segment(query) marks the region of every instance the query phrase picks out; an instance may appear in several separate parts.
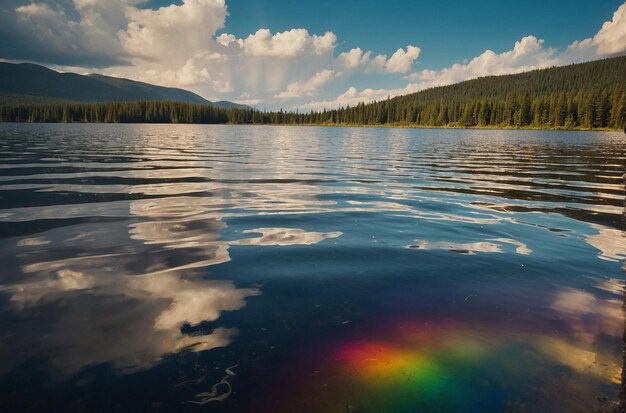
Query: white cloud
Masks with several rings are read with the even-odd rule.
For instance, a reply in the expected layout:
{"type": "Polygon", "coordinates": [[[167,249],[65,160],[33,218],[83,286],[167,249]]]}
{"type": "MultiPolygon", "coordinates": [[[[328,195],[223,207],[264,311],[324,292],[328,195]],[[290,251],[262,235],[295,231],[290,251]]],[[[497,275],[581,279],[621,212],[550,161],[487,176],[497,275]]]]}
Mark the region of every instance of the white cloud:
{"type": "Polygon", "coordinates": [[[337,58],[338,64],[346,68],[356,70],[360,70],[364,72],[393,73],[407,73],[411,68],[413,64],[418,58],[421,52],[419,47],[408,45],[405,50],[400,48],[388,59],[386,55],[379,55],[372,57],[372,51],[363,52],[362,48],[355,48],[340,54],[337,58]]]}
{"type": "Polygon", "coordinates": [[[85,73],[104,66],[99,72],[167,86],[188,88],[211,99],[235,99],[242,103],[257,105],[264,103],[274,106],[281,101],[305,96],[322,95],[326,100],[304,103],[307,108],[337,107],[375,100],[483,76],[515,73],[557,65],[579,62],[626,52],[626,2],[616,10],[611,20],[604,23],[593,37],[574,42],[563,52],[544,46],[544,41],[530,35],[519,40],[511,50],[499,53],[489,50],[467,61],[439,70],[426,70],[410,73],[422,53],[419,47],[410,45],[396,50],[391,56],[373,53],[357,47],[335,56],[337,37],[334,33],[313,34],[302,27],[275,33],[265,28],[240,38],[230,33],[217,34],[224,26],[228,11],[225,0],[186,0],[156,9],[145,8],[145,0],[40,0],[29,3],[25,0],[6,0],[10,6],[0,9],[0,37],[11,36],[15,41],[0,43],[0,56],[10,60],[28,60],[54,64],[57,68],[85,73]],[[375,74],[406,74],[407,86],[388,89],[366,88],[359,90],[351,87],[332,100],[323,92],[340,73],[361,76],[375,74]]]}
{"type": "Polygon", "coordinates": [[[439,71],[425,70],[407,76],[408,80],[419,81],[424,88],[450,84],[469,79],[484,76],[518,73],[534,69],[552,66],[559,62],[554,57],[556,50],[543,48],[544,41],[532,36],[527,36],[516,42],[512,50],[497,54],[492,51],[488,50],[464,64],[455,64],[439,71]]]}
{"type": "MultiPolygon", "coordinates": [[[[168,9],[179,7],[175,12],[161,13],[149,11],[151,26],[130,24],[128,31],[121,35],[128,53],[136,53],[136,59],[141,61],[128,68],[119,67],[114,69],[119,74],[145,81],[173,86],[189,87],[202,94],[247,93],[269,98],[297,82],[302,86],[313,87],[305,92],[310,95],[314,89],[321,87],[328,68],[333,59],[336,37],[333,33],[328,32],[322,35],[310,34],[306,29],[294,29],[274,34],[265,28],[242,39],[227,33],[211,38],[221,26],[226,13],[225,8],[220,9],[214,4],[209,4],[205,13],[217,12],[217,18],[199,20],[205,40],[200,43],[176,39],[191,36],[185,31],[189,23],[183,23],[179,20],[196,9],[191,8],[186,12],[179,10],[188,4],[169,6],[168,9]],[[171,48],[176,48],[178,57],[173,59],[167,51],[171,48]],[[160,47],[162,37],[173,43],[165,47],[160,47]],[[313,83],[305,84],[305,76],[314,76],[313,83]],[[203,21],[212,21],[213,25],[203,26],[203,21]],[[179,61],[185,61],[184,66],[179,67],[179,61]],[[175,30],[169,27],[176,21],[175,30]],[[315,78],[320,71],[324,74],[315,78]],[[145,69],[139,72],[138,67],[145,69]],[[149,46],[143,47],[143,42],[149,46]],[[158,47],[151,46],[158,43],[158,47]]],[[[262,98],[240,99],[241,103],[255,105],[263,102],[262,98]]],[[[194,3],[195,8],[201,7],[194,3]]]]}
{"type": "Polygon", "coordinates": [[[10,34],[14,41],[2,46],[3,52],[18,57],[25,53],[50,61],[54,59],[54,63],[68,64],[88,62],[95,66],[100,65],[109,65],[127,61],[116,33],[125,26],[126,20],[125,13],[132,0],[113,0],[105,2],[96,2],[92,0],[74,0],[71,4],[64,7],[62,3],[41,1],[15,7],[13,15],[0,15],[0,23],[10,34]],[[79,17],[74,20],[73,15],[79,17]]]}
{"type": "Polygon", "coordinates": [[[245,100],[249,103],[257,104],[285,90],[290,84],[307,79],[325,70],[333,70],[334,52],[337,39],[334,33],[312,34],[302,27],[275,33],[263,28],[242,39],[228,33],[217,35],[217,31],[223,28],[228,11],[224,0],[184,0],[180,3],[154,9],[143,7],[144,0],[111,0],[106,2],[91,0],[67,0],[59,3],[48,0],[24,4],[25,0],[8,0],[16,3],[8,15],[0,9],[0,22],[17,20],[20,24],[5,30],[22,38],[28,48],[0,44],[0,53],[7,53],[6,57],[32,56],[29,60],[51,63],[59,69],[87,73],[91,71],[167,86],[188,88],[207,97],[224,98],[224,94],[239,94],[247,92],[258,97],[245,100]],[[102,70],[93,69],[104,65],[102,70]]]}
{"type": "Polygon", "coordinates": [[[621,53],[626,51],[626,3],[620,6],[615,12],[611,21],[605,22],[599,32],[593,37],[593,42],[598,48],[598,54],[603,55],[609,55],[621,53]]]}
{"type": "Polygon", "coordinates": [[[312,39],[314,51],[316,55],[322,55],[328,51],[334,51],[335,45],[336,47],[336,42],[337,38],[335,34],[331,32],[327,32],[321,36],[313,35],[312,39]]]}
{"type": "Polygon", "coordinates": [[[304,81],[297,81],[289,84],[285,90],[275,95],[274,98],[281,99],[291,99],[306,96],[310,96],[316,94],[321,88],[325,86],[333,79],[341,75],[342,74],[328,69],[322,71],[317,73],[309,79],[304,81]]]}
{"type": "MultiPolygon", "coordinates": [[[[564,51],[559,52],[555,49],[544,47],[544,41],[532,35],[527,36],[516,42],[513,49],[498,54],[489,49],[465,63],[459,63],[440,70],[424,70],[407,75],[405,79],[411,81],[405,87],[390,89],[375,89],[367,88],[360,91],[352,87],[333,99],[310,102],[302,106],[308,109],[316,110],[352,106],[362,102],[366,103],[400,95],[413,93],[433,87],[447,85],[475,78],[494,75],[513,74],[549,67],[581,62],[614,55],[626,52],[626,2],[615,11],[611,21],[605,22],[594,37],[574,42],[564,51]]],[[[399,74],[408,66],[407,54],[411,53],[416,59],[419,55],[419,49],[415,51],[408,48],[406,53],[400,50],[389,59],[377,57],[372,60],[370,52],[363,53],[362,49],[353,49],[337,57],[345,67],[353,69],[369,67],[384,67],[389,71],[390,62],[394,61],[392,65],[399,74]]]]}
{"type": "Polygon", "coordinates": [[[155,59],[188,62],[189,58],[199,52],[206,50],[210,40],[217,30],[223,27],[227,12],[224,0],[185,0],[179,5],[174,4],[154,10],[130,7],[126,10],[129,21],[125,30],[118,33],[120,41],[126,53],[135,58],[155,59]]]}
{"type": "Polygon", "coordinates": [[[614,55],[626,52],[626,2],[616,10],[613,15],[612,20],[605,22],[594,37],[573,42],[568,48],[561,58],[564,63],[569,63],[614,55]]]}
{"type": "MultiPolygon", "coordinates": [[[[320,42],[318,35],[310,36],[307,30],[303,29],[296,29],[272,35],[270,31],[266,29],[261,29],[243,41],[243,48],[245,53],[257,57],[269,57],[288,58],[300,56],[312,50],[318,55],[324,52],[324,46],[330,49],[334,48],[334,42],[320,42]]],[[[326,34],[330,37],[334,38],[334,34],[326,34]]]]}
{"type": "Polygon", "coordinates": [[[371,53],[370,51],[364,53],[361,48],[355,48],[348,51],[340,54],[337,59],[341,63],[347,68],[351,69],[355,69],[366,66],[370,59],[371,53]]]}
{"type": "Polygon", "coordinates": [[[309,102],[298,107],[311,110],[321,110],[330,108],[334,108],[350,106],[354,106],[362,102],[366,103],[369,102],[382,100],[387,98],[416,92],[420,90],[416,84],[412,83],[403,88],[391,89],[375,89],[367,88],[360,91],[353,87],[350,88],[336,98],[331,100],[309,102]]]}
{"type": "Polygon", "coordinates": [[[406,52],[401,48],[396,51],[389,59],[385,64],[385,71],[389,73],[404,73],[408,72],[411,68],[415,60],[419,57],[422,50],[418,47],[408,45],[406,52]]]}
{"type": "Polygon", "coordinates": [[[59,15],[63,15],[63,13],[52,9],[50,6],[44,3],[30,3],[29,5],[21,6],[16,8],[15,11],[24,15],[33,16],[43,16],[52,17],[56,18],[59,15]]]}
{"type": "Polygon", "coordinates": [[[234,102],[237,103],[245,105],[253,106],[257,105],[262,102],[262,99],[254,98],[248,93],[244,92],[235,99],[234,102]]]}
{"type": "MultiPolygon", "coordinates": [[[[428,88],[445,85],[483,76],[517,73],[558,64],[554,49],[547,49],[543,47],[543,41],[533,36],[528,36],[515,43],[513,49],[499,54],[488,50],[464,64],[456,64],[438,71],[430,70],[424,70],[405,76],[411,82],[404,87],[391,89],[375,89],[367,88],[360,91],[353,87],[331,100],[312,102],[304,105],[307,109],[320,110],[320,109],[353,106],[361,102],[369,102],[417,92],[428,88]]],[[[403,57],[399,54],[397,65],[402,66],[403,57]]],[[[358,54],[354,54],[354,61],[358,60],[358,54]]],[[[389,59],[388,63],[393,60],[389,59]]]]}
{"type": "Polygon", "coordinates": [[[336,40],[336,36],[332,33],[328,32],[321,36],[315,35],[310,35],[306,29],[300,28],[274,34],[268,29],[260,29],[255,33],[250,35],[244,39],[239,39],[230,34],[223,34],[217,37],[217,42],[223,46],[227,47],[231,45],[236,45],[247,55],[256,57],[279,58],[293,58],[307,54],[323,55],[334,50],[336,40]]]}
{"type": "Polygon", "coordinates": [[[203,82],[207,82],[211,79],[207,69],[203,67],[198,67],[193,59],[188,59],[184,66],[177,71],[168,70],[165,72],[160,73],[154,70],[149,72],[149,76],[154,77],[155,81],[164,81],[169,84],[176,84],[182,86],[194,86],[203,82]]]}

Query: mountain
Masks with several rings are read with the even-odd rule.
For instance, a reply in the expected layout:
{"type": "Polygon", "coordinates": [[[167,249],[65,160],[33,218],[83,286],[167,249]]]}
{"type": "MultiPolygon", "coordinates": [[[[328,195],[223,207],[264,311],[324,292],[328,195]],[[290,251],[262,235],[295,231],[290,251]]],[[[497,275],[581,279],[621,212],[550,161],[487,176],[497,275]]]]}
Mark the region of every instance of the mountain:
{"type": "Polygon", "coordinates": [[[55,103],[66,102],[155,101],[172,101],[195,104],[212,105],[227,108],[245,108],[245,106],[226,101],[218,102],[211,102],[194,93],[181,89],[158,86],[126,79],[95,74],[87,75],[81,75],[73,73],[60,73],[42,66],[27,63],[15,64],[0,62],[0,103],[5,104],[55,103]]]}

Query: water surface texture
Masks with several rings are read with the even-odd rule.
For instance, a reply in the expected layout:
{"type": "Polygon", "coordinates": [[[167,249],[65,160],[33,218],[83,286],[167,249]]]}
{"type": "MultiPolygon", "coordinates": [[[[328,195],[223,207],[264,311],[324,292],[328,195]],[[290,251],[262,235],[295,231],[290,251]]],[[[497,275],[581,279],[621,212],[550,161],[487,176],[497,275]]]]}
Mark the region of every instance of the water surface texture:
{"type": "Polygon", "coordinates": [[[303,412],[392,412],[601,412],[613,409],[621,381],[624,290],[622,267],[626,254],[623,180],[626,158],[626,135],[618,133],[164,125],[4,125],[0,129],[0,411],[303,412]]]}

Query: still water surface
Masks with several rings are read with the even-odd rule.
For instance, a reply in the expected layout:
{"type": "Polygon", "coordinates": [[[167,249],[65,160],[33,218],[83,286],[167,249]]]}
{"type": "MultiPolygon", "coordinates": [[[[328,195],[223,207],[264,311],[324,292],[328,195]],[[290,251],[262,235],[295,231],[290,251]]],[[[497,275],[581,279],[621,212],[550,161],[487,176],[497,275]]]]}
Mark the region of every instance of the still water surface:
{"type": "Polygon", "coordinates": [[[621,383],[623,318],[623,263],[626,258],[623,175],[626,161],[626,136],[618,133],[152,125],[0,125],[0,411],[349,412],[595,412],[611,410],[621,383]]]}

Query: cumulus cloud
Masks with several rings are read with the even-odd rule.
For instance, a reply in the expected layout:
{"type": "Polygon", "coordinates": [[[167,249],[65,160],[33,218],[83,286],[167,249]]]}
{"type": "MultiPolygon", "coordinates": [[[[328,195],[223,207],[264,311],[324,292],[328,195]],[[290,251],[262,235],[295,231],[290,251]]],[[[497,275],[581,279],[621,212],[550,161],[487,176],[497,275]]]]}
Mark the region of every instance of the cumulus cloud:
{"type": "Polygon", "coordinates": [[[249,35],[246,39],[241,39],[231,34],[224,33],[216,37],[217,43],[224,47],[231,47],[231,50],[239,50],[248,56],[275,58],[292,58],[312,53],[317,55],[321,55],[329,51],[333,51],[335,47],[336,37],[333,33],[328,32],[321,36],[315,35],[310,35],[308,31],[300,28],[274,34],[269,29],[260,29],[255,33],[249,35]]]}
{"type": "Polygon", "coordinates": [[[48,63],[95,67],[104,67],[116,64],[128,63],[128,59],[123,50],[117,36],[118,30],[123,29],[127,21],[125,14],[128,7],[133,4],[133,0],[112,0],[105,2],[98,2],[91,0],[73,0],[73,2],[59,2],[41,1],[25,4],[17,0],[7,0],[0,12],[0,38],[6,39],[0,42],[0,55],[5,58],[33,60],[48,63]]]}
{"type": "MultiPolygon", "coordinates": [[[[423,70],[404,77],[411,82],[404,87],[391,89],[375,89],[367,88],[360,91],[352,87],[332,100],[321,101],[308,103],[305,107],[309,109],[317,110],[325,108],[333,108],[345,106],[353,106],[361,102],[369,102],[416,92],[433,87],[447,85],[482,76],[518,73],[534,69],[553,66],[559,63],[555,49],[545,48],[543,41],[533,36],[527,36],[515,43],[513,49],[499,54],[489,50],[463,64],[456,64],[438,71],[432,70],[423,70]]],[[[402,61],[401,57],[397,60],[402,61]]]]}
{"type": "Polygon", "coordinates": [[[337,39],[334,33],[312,34],[302,27],[275,33],[262,28],[242,39],[228,33],[216,35],[224,26],[228,10],[224,0],[188,0],[155,9],[146,8],[143,0],[111,0],[106,2],[90,0],[41,0],[29,3],[24,0],[8,0],[8,4],[0,10],[0,35],[14,40],[0,43],[0,57],[11,60],[28,60],[52,65],[60,69],[82,72],[97,71],[108,75],[128,78],[166,86],[185,87],[210,98],[222,99],[225,94],[240,95],[244,92],[258,97],[241,100],[258,103],[286,89],[290,84],[310,78],[325,70],[333,70],[334,51],[337,39]]]}
{"type": "Polygon", "coordinates": [[[407,79],[421,82],[424,88],[450,84],[472,78],[484,76],[518,73],[534,69],[549,67],[558,64],[558,59],[554,57],[556,49],[544,48],[544,41],[533,36],[527,36],[516,42],[512,50],[497,54],[492,51],[488,50],[464,64],[455,64],[448,68],[438,71],[426,70],[408,75],[407,79]]]}
{"type": "Polygon", "coordinates": [[[129,21],[125,30],[119,32],[119,38],[124,50],[131,56],[136,58],[177,60],[187,62],[190,55],[205,50],[211,38],[217,30],[223,27],[227,12],[224,0],[185,0],[179,5],[174,4],[154,10],[129,7],[126,13],[129,21]]]}
{"type": "Polygon", "coordinates": [[[247,55],[258,57],[283,58],[292,58],[311,53],[320,56],[328,52],[332,52],[335,47],[336,37],[333,33],[328,32],[321,36],[315,35],[310,35],[306,29],[293,29],[288,31],[272,34],[270,30],[266,29],[260,29],[255,33],[250,35],[244,39],[238,39],[234,35],[226,34],[222,34],[217,38],[217,42],[223,46],[227,47],[232,44],[237,46],[247,55]]]}
{"type": "Polygon", "coordinates": [[[334,99],[321,101],[314,101],[299,106],[310,110],[323,110],[323,109],[353,106],[363,102],[368,102],[377,101],[391,97],[413,93],[421,90],[416,83],[411,83],[405,87],[394,89],[377,89],[367,88],[360,91],[353,87],[351,87],[343,93],[338,96],[334,99]]]}
{"type": "Polygon", "coordinates": [[[337,60],[347,68],[351,69],[355,69],[366,66],[370,60],[371,55],[370,51],[364,53],[361,48],[354,48],[347,52],[342,53],[338,56],[337,60]]]}
{"type": "Polygon", "coordinates": [[[328,69],[326,69],[317,73],[309,79],[304,81],[297,81],[288,85],[288,87],[283,91],[275,95],[274,98],[281,99],[290,99],[305,96],[310,96],[316,94],[320,88],[325,86],[333,79],[342,74],[328,69]]]}
{"type": "MultiPolygon", "coordinates": [[[[243,39],[227,33],[211,38],[222,25],[225,9],[218,9],[213,14],[218,14],[211,27],[205,27],[202,23],[208,19],[198,20],[205,40],[198,43],[196,39],[190,42],[171,40],[178,45],[178,57],[174,59],[166,52],[169,48],[176,48],[174,44],[164,48],[153,48],[150,55],[141,50],[141,44],[161,44],[160,40],[152,41],[150,36],[158,38],[165,36],[170,40],[179,37],[178,28],[170,34],[170,23],[185,15],[179,8],[178,13],[157,14],[150,10],[150,20],[158,18],[159,23],[154,25],[160,33],[156,34],[145,25],[141,25],[141,29],[135,29],[135,24],[128,24],[131,34],[127,31],[120,35],[129,53],[136,55],[142,62],[133,66],[115,68],[116,74],[127,76],[150,82],[160,81],[172,86],[187,86],[201,93],[216,95],[233,92],[244,94],[271,97],[295,83],[301,82],[291,88],[292,93],[298,87],[307,87],[306,95],[323,85],[333,58],[336,36],[329,32],[322,35],[310,34],[306,29],[296,29],[275,33],[263,28],[243,39]],[[302,79],[306,76],[313,77],[308,83],[302,79]],[[141,72],[137,71],[138,66],[145,69],[141,72]],[[183,67],[179,66],[181,61],[185,62],[183,67]]],[[[248,104],[262,103],[260,98],[241,98],[240,102],[248,104]]],[[[205,12],[211,14],[211,9],[217,7],[214,3],[205,12]]],[[[175,25],[185,27],[181,22],[175,25]]]]}
{"type": "Polygon", "coordinates": [[[234,102],[237,103],[246,105],[253,106],[257,105],[262,102],[262,99],[257,98],[253,98],[249,93],[245,92],[238,96],[234,102]]]}
{"type": "Polygon", "coordinates": [[[626,2],[616,10],[611,20],[604,23],[598,33],[593,37],[574,42],[570,45],[561,58],[564,63],[569,63],[601,57],[611,56],[626,52],[626,2]]]}
{"type": "Polygon", "coordinates": [[[408,45],[406,51],[400,48],[389,58],[385,64],[385,71],[389,73],[404,73],[408,72],[411,68],[414,61],[419,57],[422,50],[418,47],[408,45]]]}
{"type": "Polygon", "coordinates": [[[626,3],[621,5],[614,14],[612,20],[605,22],[599,32],[593,37],[593,42],[598,48],[598,54],[603,55],[609,55],[621,53],[626,51],[626,3]]]}
{"type": "Polygon", "coordinates": [[[421,52],[419,47],[408,45],[405,50],[400,48],[389,58],[385,55],[379,55],[372,57],[372,51],[365,52],[360,48],[355,48],[340,54],[337,58],[338,63],[348,69],[360,70],[364,72],[391,73],[407,73],[418,58],[421,52]]]}
{"type": "MultiPolygon", "coordinates": [[[[560,51],[545,46],[543,40],[531,35],[524,37],[515,43],[512,49],[501,53],[488,50],[464,63],[459,63],[440,70],[424,70],[404,76],[410,82],[404,87],[389,89],[375,89],[367,88],[359,91],[355,87],[351,87],[335,98],[321,101],[313,101],[301,106],[313,110],[350,106],[416,92],[433,87],[447,85],[475,78],[494,75],[513,74],[538,69],[581,62],[615,55],[626,52],[626,2],[616,10],[611,21],[605,22],[594,37],[573,42],[566,50],[560,51]]],[[[363,53],[362,49],[353,49],[337,57],[344,67],[355,69],[370,66],[381,67],[382,58],[376,63],[377,57],[372,60],[370,52],[363,53]]],[[[401,49],[384,63],[386,68],[397,54],[397,57],[392,65],[397,69],[395,73],[402,73],[404,68],[412,66],[406,61],[409,53],[419,57],[419,51],[411,51],[408,47],[403,56],[401,49]]]]}
{"type": "Polygon", "coordinates": [[[266,104],[275,107],[289,100],[298,101],[298,106],[314,109],[337,107],[386,98],[483,76],[514,73],[615,55],[626,52],[626,3],[619,7],[610,20],[604,23],[593,37],[571,43],[566,50],[561,51],[545,46],[543,40],[531,35],[521,38],[510,50],[499,53],[489,50],[467,61],[439,70],[423,70],[412,72],[421,54],[420,47],[409,45],[389,55],[379,54],[357,47],[336,55],[337,36],[331,32],[316,34],[302,28],[273,32],[264,27],[242,38],[228,32],[218,34],[225,26],[228,10],[225,0],[186,0],[155,9],[148,8],[145,0],[4,0],[0,12],[0,38],[9,40],[0,41],[0,59],[33,61],[52,65],[57,68],[84,73],[92,71],[168,86],[188,88],[210,99],[229,99],[253,105],[266,104]],[[363,76],[384,74],[405,76],[406,86],[389,89],[366,88],[359,90],[353,87],[331,99],[326,90],[341,73],[345,73],[344,79],[351,75],[363,76]],[[310,96],[323,95],[325,100],[311,101],[310,96]]]}
{"type": "Polygon", "coordinates": [[[174,4],[156,9],[141,9],[129,6],[126,11],[127,26],[117,34],[122,49],[131,59],[133,65],[110,69],[109,74],[125,76],[140,80],[169,86],[188,87],[201,87],[204,93],[208,92],[213,95],[233,91],[231,80],[221,75],[221,68],[217,71],[213,68],[228,60],[214,48],[215,43],[212,39],[216,31],[224,27],[225,19],[228,13],[224,0],[185,0],[180,4],[174,4]]]}

